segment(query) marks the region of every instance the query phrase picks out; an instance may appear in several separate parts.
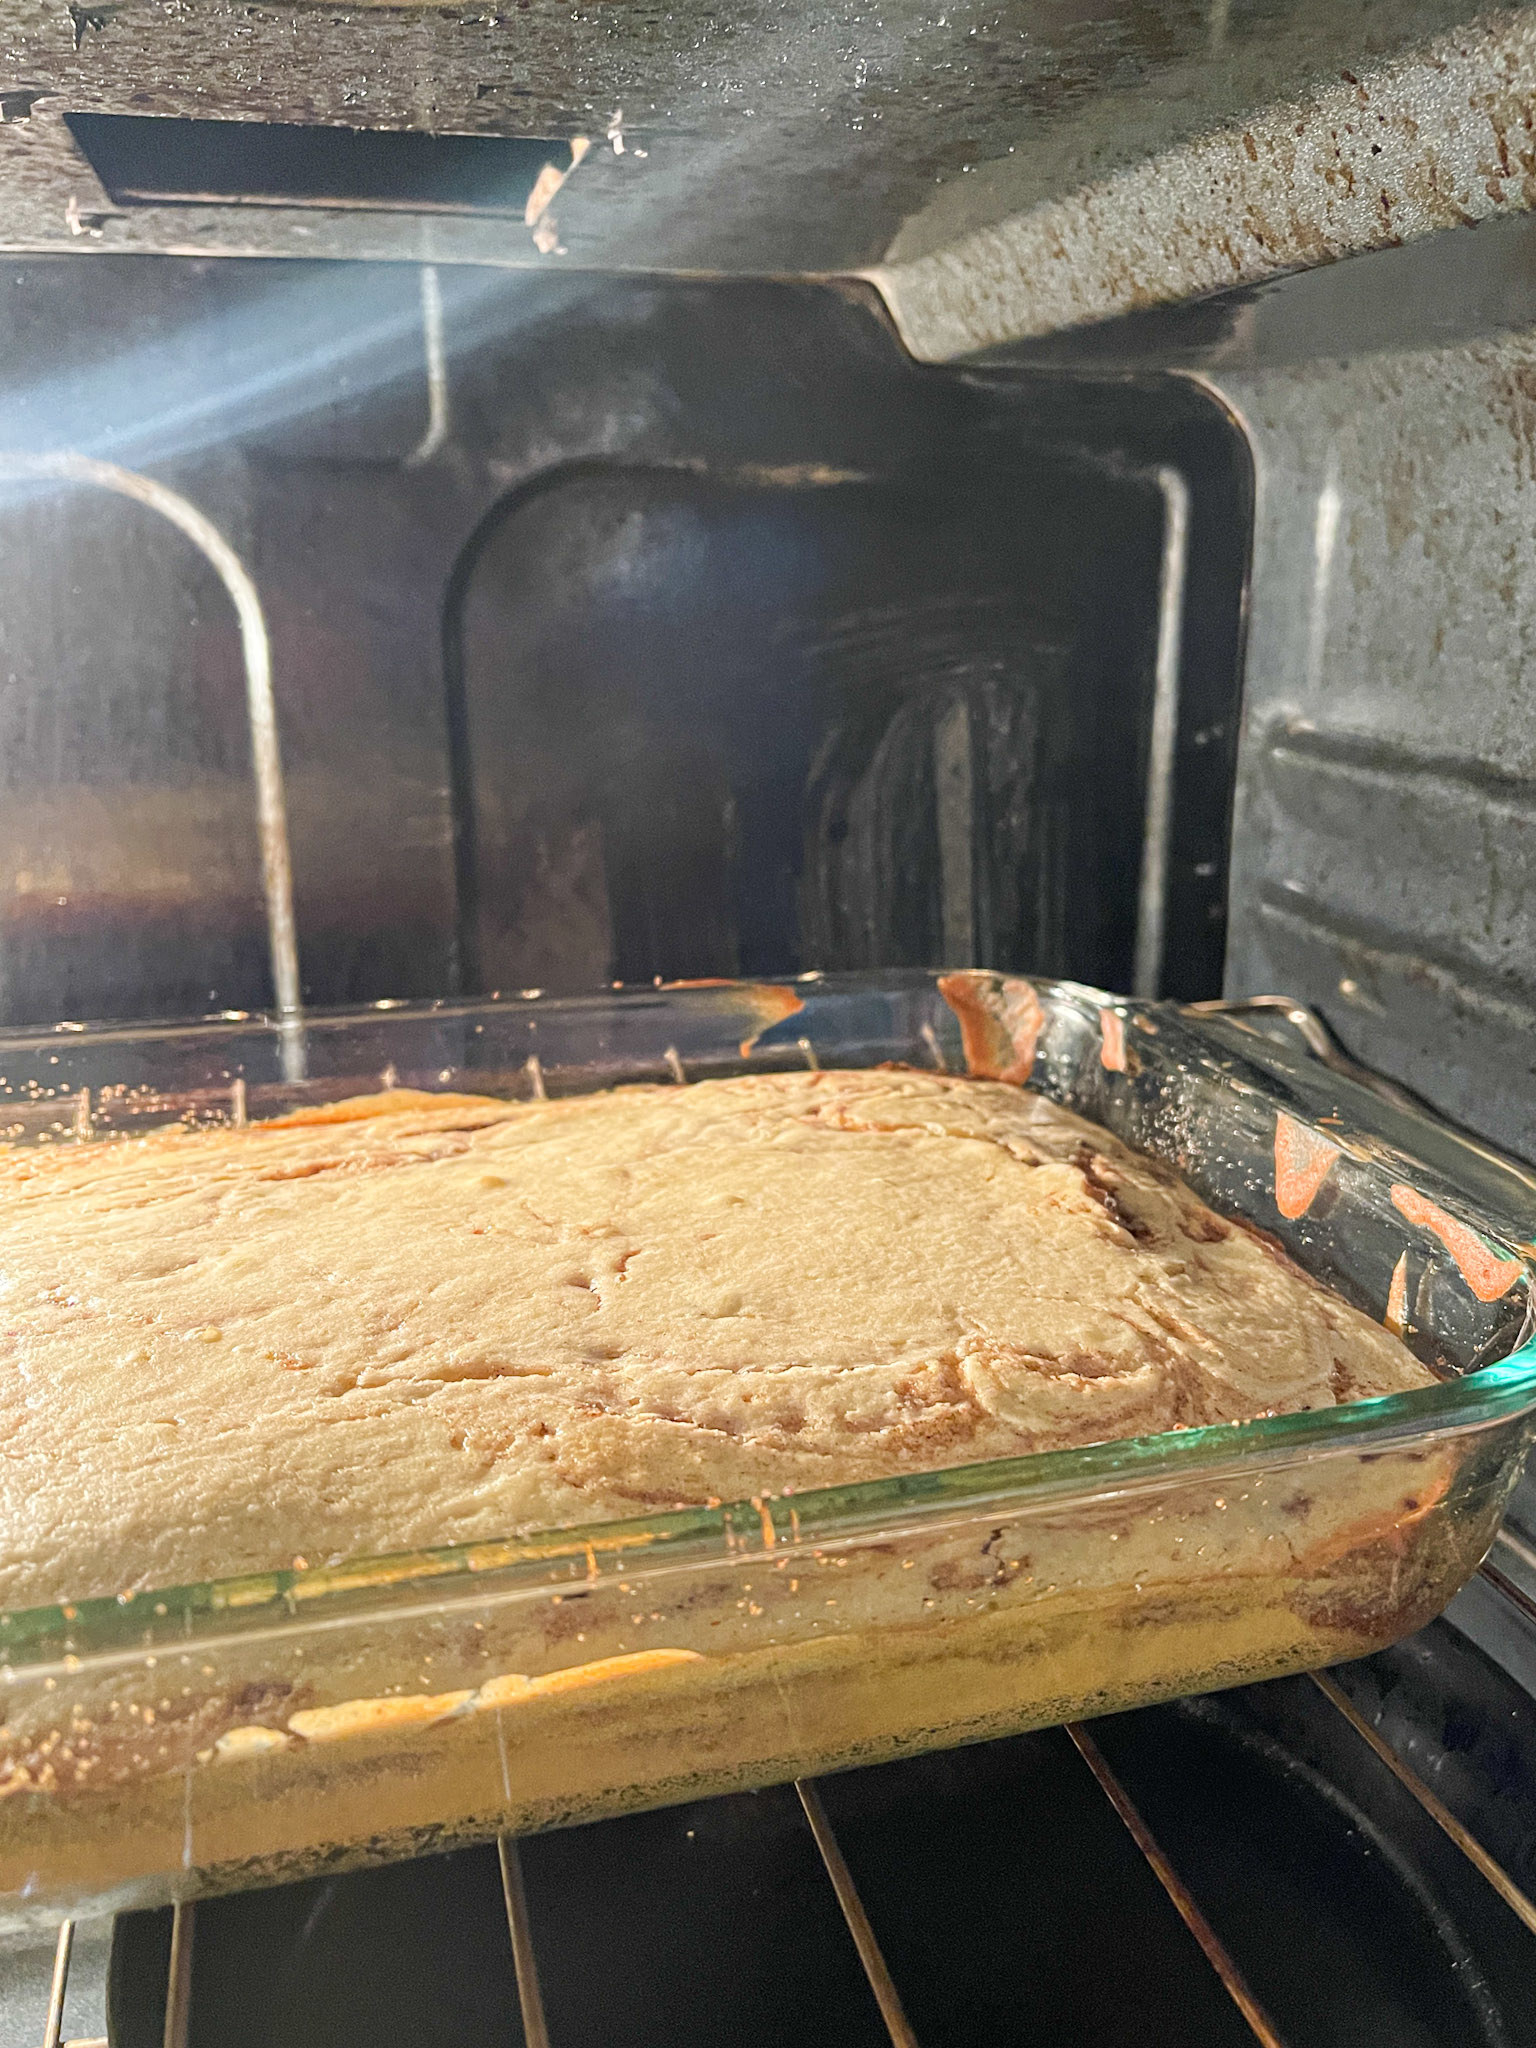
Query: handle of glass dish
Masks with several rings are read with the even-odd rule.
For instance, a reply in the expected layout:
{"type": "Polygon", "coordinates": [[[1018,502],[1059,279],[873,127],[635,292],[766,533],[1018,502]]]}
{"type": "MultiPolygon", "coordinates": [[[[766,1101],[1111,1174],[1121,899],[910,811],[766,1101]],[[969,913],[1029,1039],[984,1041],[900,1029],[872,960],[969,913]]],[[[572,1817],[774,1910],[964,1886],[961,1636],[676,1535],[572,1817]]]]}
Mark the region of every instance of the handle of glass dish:
{"type": "Polygon", "coordinates": [[[1360,1064],[1346,1052],[1319,1011],[1295,998],[1279,995],[1258,995],[1245,998],[1207,1000],[1181,1006],[1188,1014],[1234,1018],[1259,1015],[1278,1017],[1288,1024],[1312,1056],[1333,1071],[1365,1088],[1393,1107],[1421,1119],[1429,1119],[1468,1150],[1504,1174],[1511,1175],[1536,1197],[1536,1175],[1527,1165],[1452,1123],[1417,1094],[1360,1064]]]}
{"type": "MultiPolygon", "coordinates": [[[[1278,1016],[1290,1025],[1310,1053],[1324,1065],[1363,1086],[1393,1106],[1418,1115],[1431,1115],[1442,1121],[1435,1110],[1410,1091],[1356,1062],[1343,1048],[1320,1012],[1295,998],[1279,995],[1259,995],[1246,998],[1208,1000],[1181,1006],[1190,1014],[1238,1018],[1260,1014],[1278,1016]]],[[[1491,1149],[1479,1147],[1502,1164],[1513,1164],[1491,1149]]]]}

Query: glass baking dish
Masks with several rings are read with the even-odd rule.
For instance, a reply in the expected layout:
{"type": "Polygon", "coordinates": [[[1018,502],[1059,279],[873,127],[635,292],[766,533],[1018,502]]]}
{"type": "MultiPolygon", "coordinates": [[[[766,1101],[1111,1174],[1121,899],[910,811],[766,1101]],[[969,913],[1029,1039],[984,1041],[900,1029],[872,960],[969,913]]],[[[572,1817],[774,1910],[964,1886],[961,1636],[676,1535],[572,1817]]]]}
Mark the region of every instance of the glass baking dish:
{"type": "Polygon", "coordinates": [[[235,1122],[383,1086],[441,1087],[525,1097],[799,1065],[903,1063],[990,1075],[1041,1090],[1175,1166],[1214,1207],[1269,1234],[1305,1268],[1399,1331],[1441,1379],[1419,1391],[1334,1408],[511,1539],[0,1615],[0,1931],[332,1870],[1000,1734],[1359,1656],[1427,1622],[1474,1571],[1490,1544],[1536,1417],[1536,1345],[1530,1343],[1536,1180],[1414,1105],[1320,1059],[1317,1021],[1286,1007],[1216,1015],[973,971],[667,987],[588,998],[461,1001],[273,1021],[242,1016],[139,1028],[66,1026],[0,1041],[0,1121],[12,1143],[99,1143],[167,1121],[235,1122]]]}

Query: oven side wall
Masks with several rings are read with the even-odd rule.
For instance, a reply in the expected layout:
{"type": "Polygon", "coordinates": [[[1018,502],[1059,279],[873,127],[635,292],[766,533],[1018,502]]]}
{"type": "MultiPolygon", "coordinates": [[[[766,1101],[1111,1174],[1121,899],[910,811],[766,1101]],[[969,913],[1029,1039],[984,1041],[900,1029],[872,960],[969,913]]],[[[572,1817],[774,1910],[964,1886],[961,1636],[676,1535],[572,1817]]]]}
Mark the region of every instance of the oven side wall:
{"type": "Polygon", "coordinates": [[[1523,332],[1453,350],[1384,354],[1204,379],[1245,422],[1256,458],[1256,514],[1243,716],[1235,792],[1226,981],[1228,994],[1290,992],[1318,1005],[1361,1059],[1418,1089],[1446,1113],[1509,1149],[1536,1156],[1536,334],[1523,332]]]}

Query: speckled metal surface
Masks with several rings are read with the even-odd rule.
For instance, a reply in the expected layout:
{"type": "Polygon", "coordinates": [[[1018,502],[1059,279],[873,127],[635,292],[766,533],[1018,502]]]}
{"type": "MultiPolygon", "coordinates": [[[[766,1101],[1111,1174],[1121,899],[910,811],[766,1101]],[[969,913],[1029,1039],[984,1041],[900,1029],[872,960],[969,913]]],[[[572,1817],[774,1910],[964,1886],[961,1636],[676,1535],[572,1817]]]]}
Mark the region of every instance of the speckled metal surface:
{"type": "Polygon", "coordinates": [[[1532,680],[1536,603],[1536,331],[1465,346],[1218,375],[1219,388],[1247,423],[1259,478],[1244,717],[1235,808],[1227,986],[1234,993],[1281,988],[1316,1002],[1363,1060],[1402,1079],[1499,1144],[1536,1159],[1536,725],[1532,680]]]}
{"type": "MultiPolygon", "coordinates": [[[[941,201],[902,233],[878,278],[905,339],[918,356],[937,359],[1270,277],[1529,206],[1536,191],[1536,16],[1524,11],[1433,39],[1410,56],[1373,69],[1342,69],[1325,84],[1142,160],[904,260],[904,249],[941,237],[956,213],[941,201]]],[[[1008,182],[995,175],[991,183],[1001,197],[1008,182]]]]}
{"type": "MultiPolygon", "coordinates": [[[[459,260],[498,264],[816,273],[868,269],[890,251],[901,281],[889,287],[921,352],[931,354],[1124,302],[1125,244],[1157,244],[1149,276],[1156,290],[1188,291],[1242,273],[1258,175],[1229,180],[1231,140],[1254,127],[1272,171],[1283,171],[1285,127],[1302,102],[1349,109],[1349,83],[1449,33],[1474,12],[1469,0],[850,0],[806,10],[746,0],[726,12],[704,4],[554,5],[552,0],[452,6],[296,5],[280,0],[6,0],[0,18],[0,247],[459,260]],[[559,199],[556,249],[541,254],[520,220],[195,205],[114,209],[71,143],[62,114],[80,110],[543,136],[590,135],[595,147],[559,199]],[[1073,246],[1073,292],[1035,301],[1033,241],[976,242],[976,234],[1062,204],[1084,209],[1073,246]],[[1193,212],[1145,230],[1096,194],[1138,165],[1145,192],[1179,186],[1193,212]],[[1225,133],[1212,158],[1179,156],[1198,137],[1225,133]],[[910,270],[955,247],[960,272],[910,270]],[[1227,236],[1235,253],[1226,271],[1212,255],[1227,236]]],[[[1523,203],[1522,169],[1502,170],[1499,198],[1467,193],[1462,157],[1521,116],[1521,88],[1496,67],[1520,42],[1526,10],[1513,9],[1470,42],[1468,83],[1434,67],[1404,75],[1396,104],[1393,222],[1335,190],[1341,172],[1326,146],[1297,151],[1263,241],[1279,264],[1355,246],[1466,211],[1523,203]],[[1477,93],[1514,95],[1509,115],[1467,115],[1477,93]]]]}

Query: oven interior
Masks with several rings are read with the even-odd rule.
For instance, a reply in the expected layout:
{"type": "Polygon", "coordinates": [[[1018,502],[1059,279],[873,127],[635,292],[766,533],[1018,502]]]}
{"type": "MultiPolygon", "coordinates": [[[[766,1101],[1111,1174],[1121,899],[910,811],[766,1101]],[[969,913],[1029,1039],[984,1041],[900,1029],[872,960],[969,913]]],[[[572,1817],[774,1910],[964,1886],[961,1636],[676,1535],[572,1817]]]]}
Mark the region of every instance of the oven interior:
{"type": "MultiPolygon", "coordinates": [[[[870,966],[989,964],[1192,1001],[1251,991],[1231,970],[1234,913],[1252,940],[1255,791],[1274,760],[1249,607],[1275,577],[1275,494],[1243,394],[1148,350],[1132,322],[1115,343],[938,368],[913,362],[867,286],[310,262],[96,256],[8,258],[0,272],[0,461],[70,448],[165,484],[210,519],[258,589],[270,642],[300,996],[306,1005],[870,966]]],[[[657,2043],[688,2039],[1180,2044],[1534,2044],[1536,1562],[1519,1508],[1488,1569],[1444,1623],[1361,1665],[1097,1723],[392,1868],[72,1930],[57,1955],[0,1958],[0,2041],[152,2043],[657,2043]]],[[[185,532],[124,490],[41,478],[18,462],[0,489],[0,1022],[262,1011],[280,1000],[242,642],[226,585],[185,532]]],[[[1371,857],[1365,801],[1332,843],[1344,881],[1371,857]]],[[[1199,350],[1251,307],[1204,312],[1199,350]]],[[[1398,758],[1365,736],[1366,768],[1391,781],[1398,758]]],[[[1316,570],[1316,521],[1288,545],[1316,570]]]]}
{"type": "MultiPolygon", "coordinates": [[[[865,289],[373,267],[42,258],[0,269],[7,444],[18,451],[86,446],[128,469],[145,465],[212,517],[256,581],[270,632],[304,1001],[321,1006],[459,992],[966,960],[1130,987],[1143,917],[1142,993],[1218,994],[1251,476],[1246,444],[1223,408],[1188,384],[918,367],[865,289]],[[1176,559],[1167,561],[1169,478],[1179,490],[1176,559]],[[1143,872],[1149,799],[1157,817],[1157,862],[1143,872]],[[1153,744],[1161,643],[1165,733],[1153,744]],[[58,334],[82,337],[61,367],[58,334]]],[[[272,1002],[239,636],[227,593],[184,535],[131,497],[19,480],[0,503],[0,635],[6,706],[0,1021],[195,1014],[272,1002]]]]}

